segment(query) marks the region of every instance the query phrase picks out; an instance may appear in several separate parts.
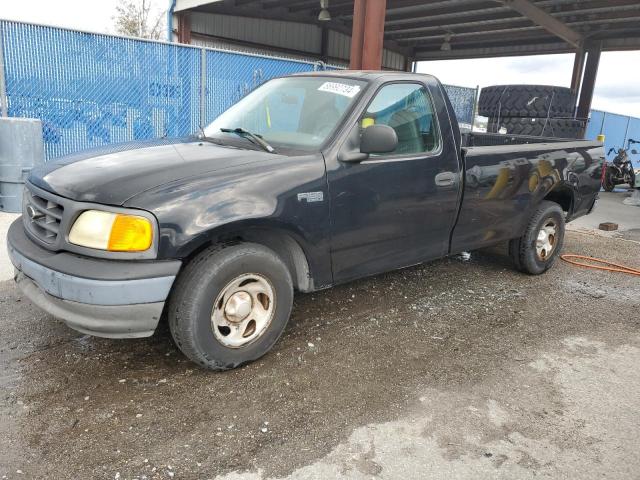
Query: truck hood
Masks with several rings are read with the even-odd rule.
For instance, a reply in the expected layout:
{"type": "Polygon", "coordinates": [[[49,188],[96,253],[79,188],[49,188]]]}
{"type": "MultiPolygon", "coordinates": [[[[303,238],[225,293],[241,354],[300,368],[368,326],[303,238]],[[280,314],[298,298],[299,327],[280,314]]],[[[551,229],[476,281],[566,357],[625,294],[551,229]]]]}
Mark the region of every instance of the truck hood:
{"type": "Polygon", "coordinates": [[[217,145],[188,139],[173,140],[161,139],[155,141],[140,143],[123,144],[67,156],[33,170],[29,178],[30,182],[39,187],[59,195],[73,200],[114,205],[122,205],[131,197],[149,189],[182,179],[210,173],[233,166],[269,160],[280,156],[264,152],[217,145]]]}

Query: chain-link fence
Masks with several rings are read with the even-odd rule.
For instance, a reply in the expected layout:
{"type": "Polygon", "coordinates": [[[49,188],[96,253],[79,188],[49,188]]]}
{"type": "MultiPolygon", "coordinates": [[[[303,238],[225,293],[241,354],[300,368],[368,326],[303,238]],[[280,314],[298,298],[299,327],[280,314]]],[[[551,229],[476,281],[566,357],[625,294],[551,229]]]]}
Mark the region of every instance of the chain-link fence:
{"type": "Polygon", "coordinates": [[[444,88],[450,99],[458,121],[460,125],[461,129],[472,130],[474,122],[474,118],[476,113],[476,105],[479,89],[449,85],[443,85],[444,88]]]}
{"type": "MultiPolygon", "coordinates": [[[[42,119],[46,160],[90,148],[127,141],[144,140],[153,138],[182,136],[196,132],[247,93],[268,79],[293,73],[327,68],[320,62],[308,62],[220,50],[81,32],[65,29],[0,20],[0,97],[4,116],[42,119]]],[[[447,87],[460,122],[472,124],[475,90],[458,87],[447,87]]]]}

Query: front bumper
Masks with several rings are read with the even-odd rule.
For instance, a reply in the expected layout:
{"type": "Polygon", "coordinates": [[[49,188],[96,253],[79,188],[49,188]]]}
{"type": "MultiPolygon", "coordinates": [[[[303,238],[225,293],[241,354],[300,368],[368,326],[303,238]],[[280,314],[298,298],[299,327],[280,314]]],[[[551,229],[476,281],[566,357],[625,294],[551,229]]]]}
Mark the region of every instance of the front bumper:
{"type": "Polygon", "coordinates": [[[20,217],[10,227],[7,238],[9,256],[16,270],[15,280],[24,294],[35,304],[52,315],[61,319],[70,327],[87,334],[112,338],[132,338],[150,336],[155,331],[174,280],[181,266],[181,261],[118,261],[92,258],[64,252],[51,252],[37,245],[26,236],[20,217]]]}

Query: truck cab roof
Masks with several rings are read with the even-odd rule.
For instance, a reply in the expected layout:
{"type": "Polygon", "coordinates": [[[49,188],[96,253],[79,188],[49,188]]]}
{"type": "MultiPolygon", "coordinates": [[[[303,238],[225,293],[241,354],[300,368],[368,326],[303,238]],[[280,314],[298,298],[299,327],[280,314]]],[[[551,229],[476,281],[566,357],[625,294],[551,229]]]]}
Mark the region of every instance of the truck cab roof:
{"type": "Polygon", "coordinates": [[[304,72],[295,74],[292,76],[302,76],[346,78],[368,81],[369,82],[380,81],[411,80],[424,81],[425,77],[430,78],[436,78],[431,75],[426,74],[409,72],[389,71],[359,70],[334,70],[330,71],[324,71],[304,72]]]}

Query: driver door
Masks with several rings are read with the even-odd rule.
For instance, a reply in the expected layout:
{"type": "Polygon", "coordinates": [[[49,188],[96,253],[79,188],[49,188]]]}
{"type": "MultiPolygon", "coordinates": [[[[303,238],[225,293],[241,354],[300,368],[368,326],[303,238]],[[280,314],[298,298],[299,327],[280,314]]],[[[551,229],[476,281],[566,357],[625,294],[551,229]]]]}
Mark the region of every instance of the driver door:
{"type": "Polygon", "coordinates": [[[446,255],[448,251],[450,234],[455,221],[460,190],[459,160],[445,104],[440,95],[431,95],[430,88],[439,88],[434,80],[433,85],[411,82],[388,83],[379,88],[355,128],[364,128],[373,124],[383,124],[392,127],[398,136],[398,146],[393,153],[372,156],[359,163],[343,163],[336,161],[335,169],[328,170],[332,215],[332,265],[335,282],[341,282],[426,261],[446,255]]]}

